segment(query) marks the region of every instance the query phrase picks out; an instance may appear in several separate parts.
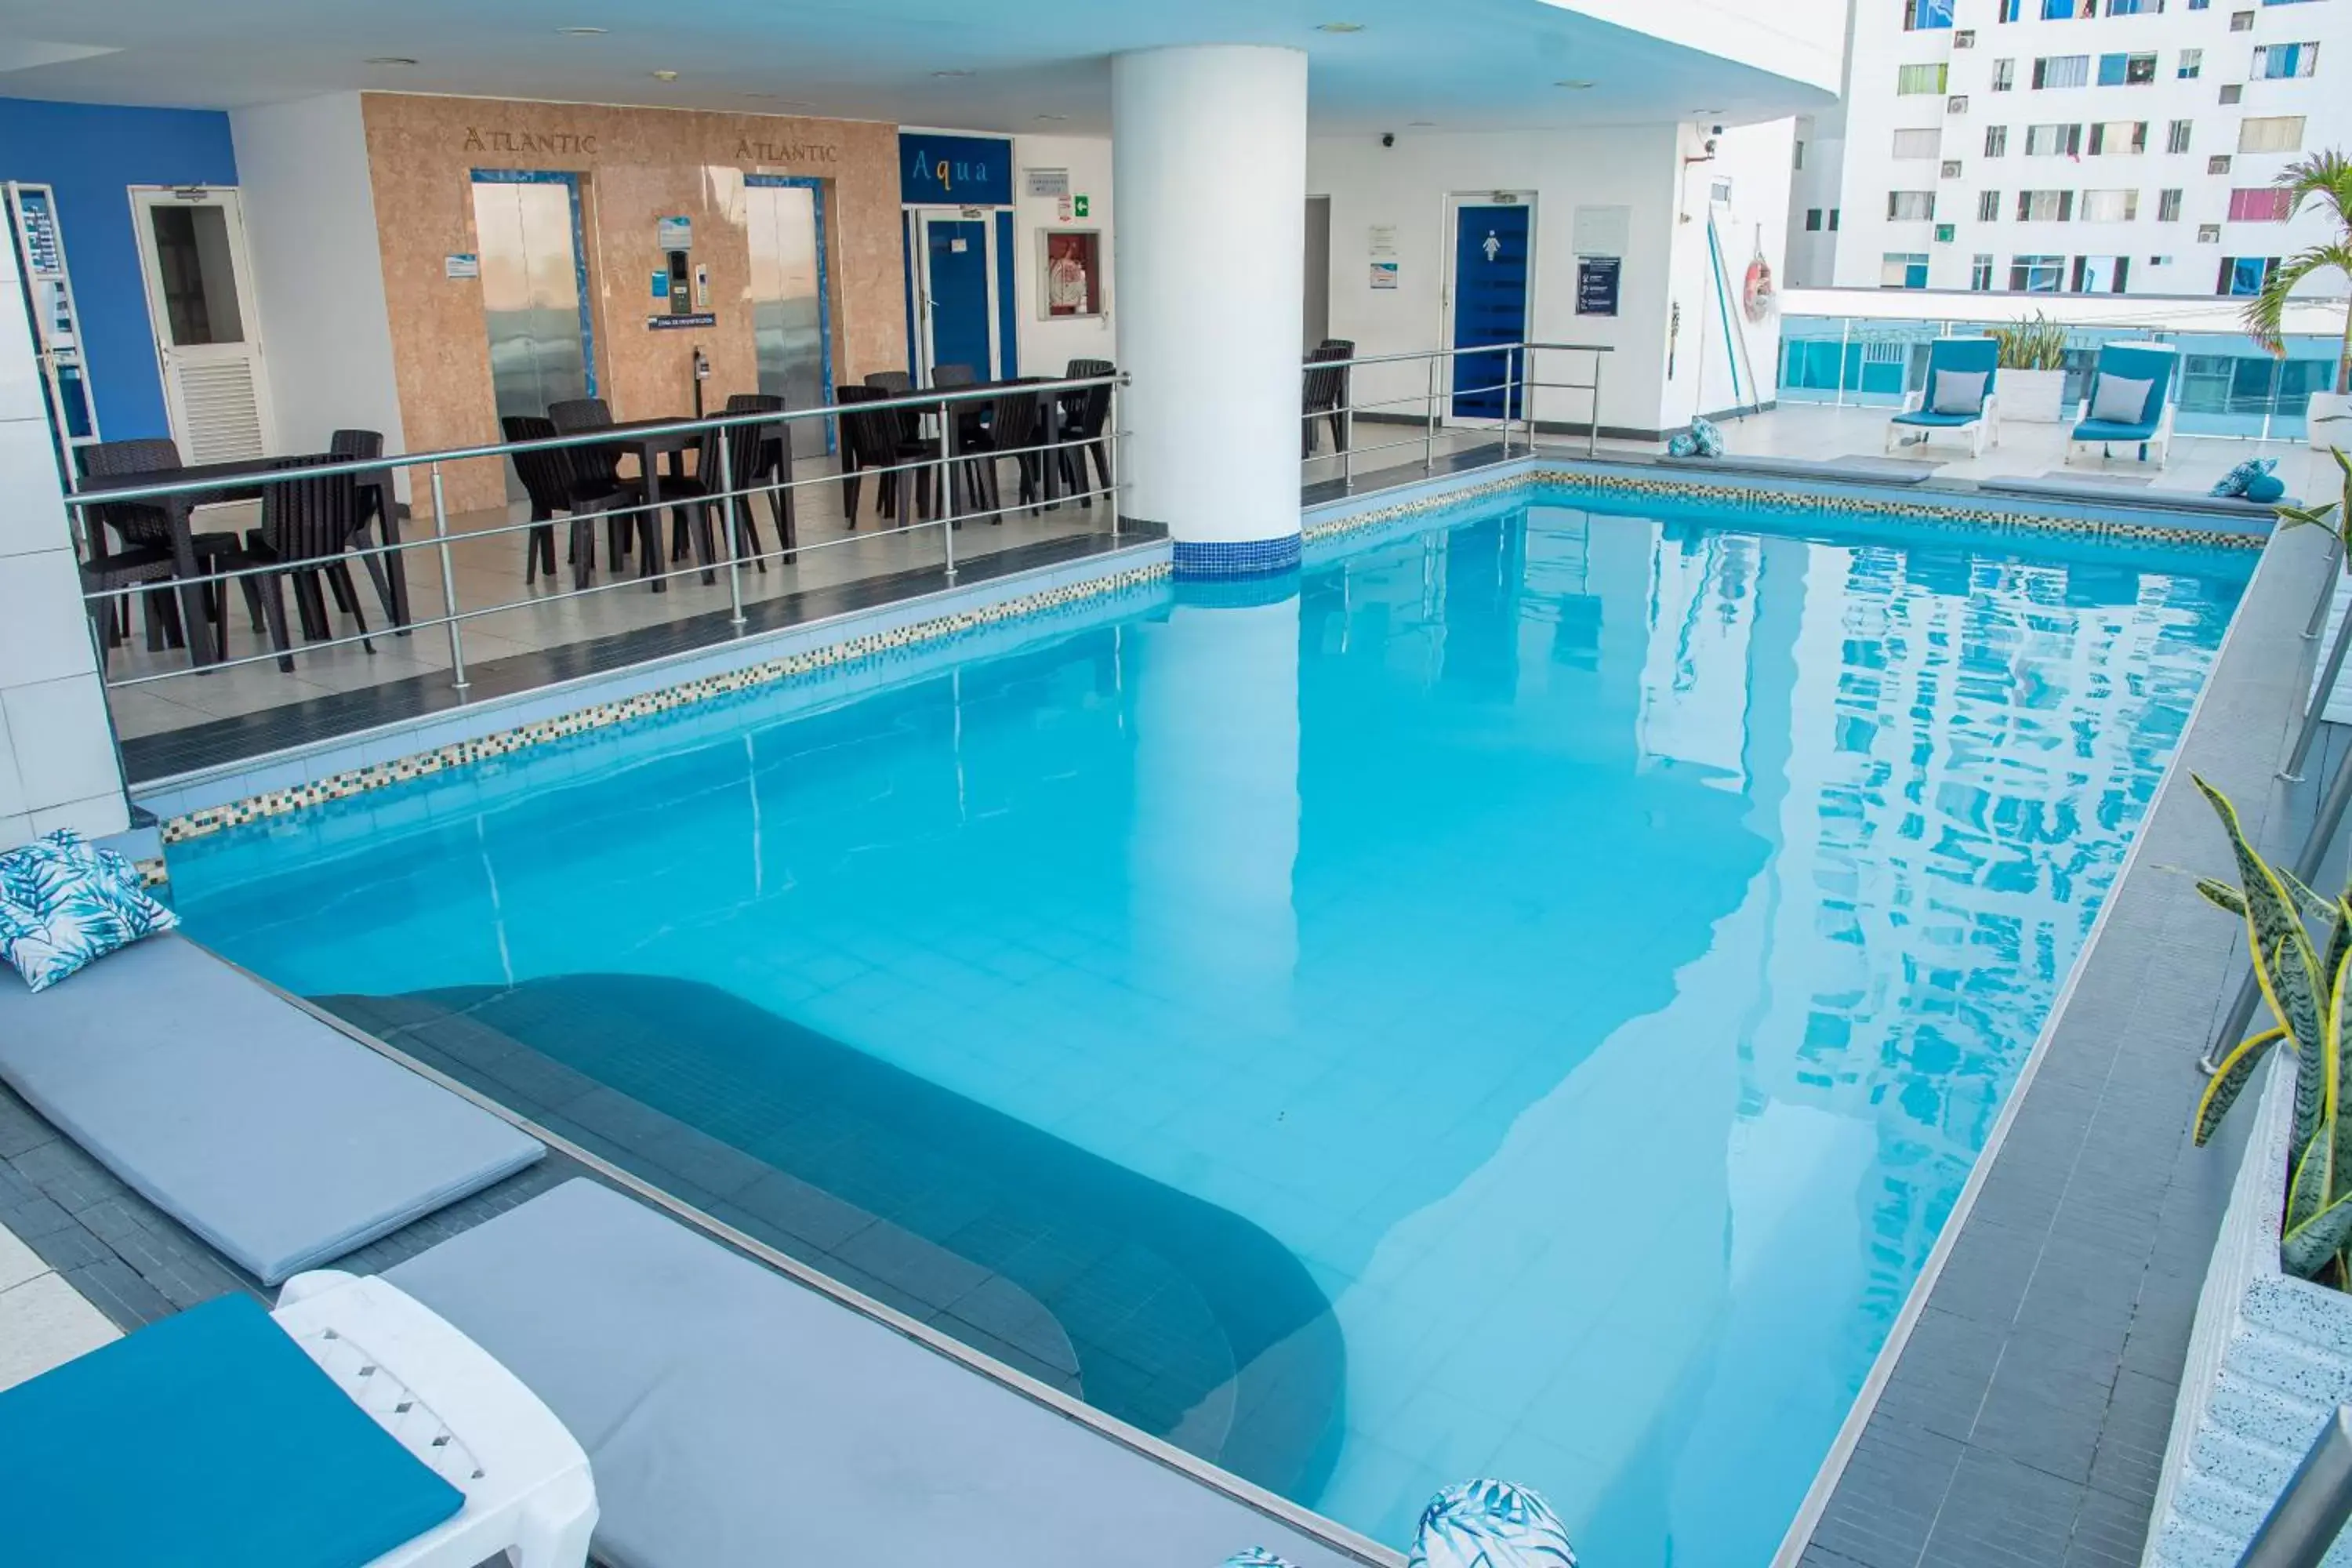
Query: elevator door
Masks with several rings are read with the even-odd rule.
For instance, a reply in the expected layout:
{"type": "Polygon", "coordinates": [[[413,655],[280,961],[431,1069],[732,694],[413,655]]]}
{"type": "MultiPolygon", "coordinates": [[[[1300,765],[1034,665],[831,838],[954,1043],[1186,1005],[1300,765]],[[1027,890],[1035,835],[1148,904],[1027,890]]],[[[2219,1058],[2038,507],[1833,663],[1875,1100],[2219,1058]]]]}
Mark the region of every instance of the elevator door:
{"type": "MultiPolygon", "coordinates": [[[[512,416],[543,416],[551,402],[595,395],[593,347],[583,301],[578,177],[565,174],[477,171],[473,187],[480,283],[497,413],[502,418],[512,416]]],[[[520,497],[519,483],[509,472],[510,495],[520,497]]]]}
{"type": "MultiPolygon", "coordinates": [[[[819,182],[750,174],[746,179],[746,224],[750,259],[750,295],[760,392],[784,397],[788,409],[820,408],[830,401],[831,361],[824,253],[823,191],[819,182]]],[[[826,422],[808,419],[793,425],[794,457],[823,456],[826,449],[826,422]]]]}

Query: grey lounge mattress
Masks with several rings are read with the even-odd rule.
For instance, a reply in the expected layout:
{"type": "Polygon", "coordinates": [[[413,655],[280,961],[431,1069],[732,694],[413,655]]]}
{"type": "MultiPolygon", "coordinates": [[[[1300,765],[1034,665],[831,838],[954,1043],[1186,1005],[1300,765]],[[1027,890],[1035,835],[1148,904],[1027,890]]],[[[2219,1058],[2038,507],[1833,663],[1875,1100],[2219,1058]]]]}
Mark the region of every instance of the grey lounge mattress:
{"type": "Polygon", "coordinates": [[[585,1448],[600,1498],[595,1556],[614,1568],[771,1568],[789,1563],[865,1568],[955,1563],[958,1568],[1202,1568],[1261,1545],[1306,1568],[1359,1562],[1024,1396],[611,1189],[576,1178],[424,1252],[385,1275],[492,1353],[549,1405],[585,1448]]]}
{"type": "Polygon", "coordinates": [[[173,934],[133,944],[37,995],[0,973],[0,1079],[120,1178],[266,1284],[329,1261],[532,1163],[546,1152],[537,1141],[312,1016],[193,942],[173,934]]]}
{"type": "Polygon", "coordinates": [[[1855,457],[1828,460],[1727,454],[1719,458],[1659,456],[1655,464],[1678,469],[1758,475],[1852,483],[1917,485],[1932,476],[1937,465],[1915,460],[1855,457]]]}

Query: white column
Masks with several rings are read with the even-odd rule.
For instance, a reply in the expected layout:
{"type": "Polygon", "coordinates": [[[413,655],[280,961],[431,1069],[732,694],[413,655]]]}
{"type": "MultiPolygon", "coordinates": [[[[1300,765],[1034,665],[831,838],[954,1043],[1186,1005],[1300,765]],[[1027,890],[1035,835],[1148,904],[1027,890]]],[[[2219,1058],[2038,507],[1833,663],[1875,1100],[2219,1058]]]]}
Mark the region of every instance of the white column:
{"type": "Polygon", "coordinates": [[[1123,513],[1171,530],[1179,574],[1230,574],[1287,568],[1298,556],[1300,473],[1299,449],[1307,58],[1297,49],[1206,45],[1123,53],[1113,58],[1114,184],[1119,205],[1114,242],[1120,296],[1112,301],[1120,368],[1133,378],[1121,404],[1123,513]]]}
{"type": "Polygon", "coordinates": [[[127,827],[127,807],[54,460],[40,381],[19,289],[14,247],[0,237],[0,850],[63,826],[98,837],[127,827]]]}

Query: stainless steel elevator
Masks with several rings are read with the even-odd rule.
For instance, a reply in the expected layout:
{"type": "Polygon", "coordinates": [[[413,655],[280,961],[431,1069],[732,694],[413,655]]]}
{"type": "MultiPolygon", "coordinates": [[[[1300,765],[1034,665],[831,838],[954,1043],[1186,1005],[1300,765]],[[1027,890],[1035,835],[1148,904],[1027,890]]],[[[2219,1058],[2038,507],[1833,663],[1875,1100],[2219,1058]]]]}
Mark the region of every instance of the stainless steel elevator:
{"type": "MultiPolygon", "coordinates": [[[[789,409],[818,408],[829,402],[829,321],[824,274],[823,195],[817,184],[752,175],[745,180],[745,218],[750,260],[749,293],[756,349],[758,386],[761,393],[783,395],[789,409]]],[[[794,457],[822,456],[826,448],[824,421],[794,423],[794,457]]]]}
{"type": "MultiPolygon", "coordinates": [[[[476,176],[473,188],[480,284],[498,415],[543,416],[551,402],[593,395],[593,351],[583,310],[577,177],[566,174],[510,174],[502,171],[495,177],[476,176]]],[[[520,497],[519,481],[509,473],[510,494],[520,497]]]]}

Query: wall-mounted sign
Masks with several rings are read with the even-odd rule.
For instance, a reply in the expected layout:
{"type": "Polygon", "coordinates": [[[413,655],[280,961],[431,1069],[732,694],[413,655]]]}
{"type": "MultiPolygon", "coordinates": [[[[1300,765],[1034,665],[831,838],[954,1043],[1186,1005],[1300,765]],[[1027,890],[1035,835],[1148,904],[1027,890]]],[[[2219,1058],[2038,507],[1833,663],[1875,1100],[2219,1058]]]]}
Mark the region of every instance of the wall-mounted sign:
{"type": "Polygon", "coordinates": [[[471,253],[451,253],[445,256],[445,277],[449,279],[478,279],[480,272],[478,255],[471,253]]]}
{"type": "Polygon", "coordinates": [[[536,130],[486,129],[467,125],[464,136],[462,151],[592,156],[597,154],[597,136],[593,133],[536,130]]]}
{"type": "Polygon", "coordinates": [[[1027,195],[1034,198],[1045,199],[1066,197],[1070,194],[1070,176],[1067,168],[1029,168],[1024,171],[1027,195]]]}
{"type": "Polygon", "coordinates": [[[901,199],[904,205],[1008,205],[1013,201],[1012,145],[1010,139],[905,132],[899,136],[901,199]]]}
{"type": "Polygon", "coordinates": [[[685,328],[706,328],[715,326],[715,313],[708,311],[661,313],[646,315],[646,327],[651,331],[676,330],[685,328]]]}
{"type": "Polygon", "coordinates": [[[1580,255],[1622,257],[1629,252],[1632,207],[1624,205],[1578,205],[1573,211],[1570,251],[1580,255]]]}
{"type": "Polygon", "coordinates": [[[1622,263],[1621,257],[1579,257],[1576,294],[1576,314],[1614,317],[1619,314],[1620,287],[1622,263]]]}
{"type": "Polygon", "coordinates": [[[656,248],[665,251],[690,249],[692,244],[692,228],[690,216],[658,216],[656,248]]]}
{"type": "Polygon", "coordinates": [[[1376,290],[1397,290],[1400,285],[1400,263],[1376,260],[1370,263],[1370,287],[1376,290]]]}
{"type": "Polygon", "coordinates": [[[1398,227],[1394,225],[1373,225],[1370,230],[1370,254],[1376,258],[1398,255],[1398,227]]]}
{"type": "Polygon", "coordinates": [[[839,152],[838,145],[793,142],[781,142],[751,138],[738,138],[733,155],[737,161],[768,163],[838,163],[839,152]]]}
{"type": "Polygon", "coordinates": [[[652,271],[650,286],[651,297],[657,300],[667,300],[670,294],[670,277],[667,268],[652,271]]]}
{"type": "Polygon", "coordinates": [[[1086,193],[1074,195],[1074,215],[1082,219],[1090,216],[1090,198],[1086,193]]]}

